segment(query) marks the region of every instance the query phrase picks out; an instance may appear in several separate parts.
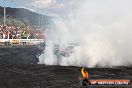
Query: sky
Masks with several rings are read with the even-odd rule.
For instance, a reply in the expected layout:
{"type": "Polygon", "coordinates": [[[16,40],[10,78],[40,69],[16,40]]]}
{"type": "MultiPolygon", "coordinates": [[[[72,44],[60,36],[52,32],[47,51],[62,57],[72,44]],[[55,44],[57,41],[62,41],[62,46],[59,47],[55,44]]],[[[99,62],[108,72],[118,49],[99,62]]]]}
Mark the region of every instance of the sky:
{"type": "MultiPolygon", "coordinates": [[[[72,1],[79,1],[77,0],[13,0],[13,3],[12,0],[6,0],[6,6],[8,7],[23,8],[29,9],[29,10],[43,14],[54,16],[58,16],[58,13],[62,15],[66,13],[63,13],[69,11],[70,8],[71,10],[70,6],[71,8],[70,4],[71,6],[72,1]]],[[[0,0],[0,6],[3,6],[3,1],[5,0],[0,0]]]]}

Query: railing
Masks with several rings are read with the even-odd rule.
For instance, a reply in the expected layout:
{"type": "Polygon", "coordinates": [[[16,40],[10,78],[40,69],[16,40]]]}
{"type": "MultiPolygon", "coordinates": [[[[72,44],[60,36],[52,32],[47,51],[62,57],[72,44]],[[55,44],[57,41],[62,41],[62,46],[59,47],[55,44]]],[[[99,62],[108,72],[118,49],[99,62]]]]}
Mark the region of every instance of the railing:
{"type": "Polygon", "coordinates": [[[0,45],[35,45],[40,43],[44,43],[45,41],[45,39],[0,39],[0,45]]]}
{"type": "Polygon", "coordinates": [[[0,39],[0,42],[11,41],[15,40],[18,41],[28,42],[31,41],[42,41],[42,42],[46,40],[44,39],[0,39]]]}

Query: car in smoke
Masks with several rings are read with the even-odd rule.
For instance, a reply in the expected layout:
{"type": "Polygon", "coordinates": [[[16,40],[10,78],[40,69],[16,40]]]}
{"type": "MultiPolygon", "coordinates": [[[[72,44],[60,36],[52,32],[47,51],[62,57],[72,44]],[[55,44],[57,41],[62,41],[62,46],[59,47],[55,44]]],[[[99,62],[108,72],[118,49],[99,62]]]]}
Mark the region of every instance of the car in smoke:
{"type": "Polygon", "coordinates": [[[54,45],[54,55],[58,56],[69,57],[71,53],[73,53],[74,46],[75,48],[77,46],[77,44],[70,44],[66,46],[60,46],[59,44],[55,44],[57,45],[54,45]]]}

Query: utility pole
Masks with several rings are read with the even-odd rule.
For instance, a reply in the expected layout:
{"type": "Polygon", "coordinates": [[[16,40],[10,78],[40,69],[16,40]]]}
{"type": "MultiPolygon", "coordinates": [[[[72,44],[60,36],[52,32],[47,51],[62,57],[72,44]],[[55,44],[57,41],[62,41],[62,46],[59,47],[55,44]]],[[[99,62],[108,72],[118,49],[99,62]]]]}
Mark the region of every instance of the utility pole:
{"type": "Polygon", "coordinates": [[[6,0],[4,0],[4,21],[3,19],[4,23],[4,27],[6,25],[5,21],[6,23],[6,0]]]}
{"type": "MultiPolygon", "coordinates": [[[[3,1],[4,5],[4,19],[3,17],[4,27],[6,24],[6,0],[3,0],[4,2],[3,1]]],[[[12,1],[13,3],[13,0],[12,1]]]]}

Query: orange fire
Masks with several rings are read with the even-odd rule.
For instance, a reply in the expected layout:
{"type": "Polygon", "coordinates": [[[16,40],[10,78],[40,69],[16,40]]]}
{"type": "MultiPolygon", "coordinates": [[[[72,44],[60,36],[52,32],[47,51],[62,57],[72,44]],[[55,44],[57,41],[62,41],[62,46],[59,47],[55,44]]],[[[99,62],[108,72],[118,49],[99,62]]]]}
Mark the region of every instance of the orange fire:
{"type": "Polygon", "coordinates": [[[88,76],[89,76],[87,71],[84,71],[84,66],[81,71],[83,78],[88,78],[88,76]]]}

